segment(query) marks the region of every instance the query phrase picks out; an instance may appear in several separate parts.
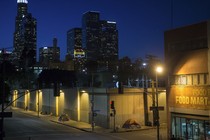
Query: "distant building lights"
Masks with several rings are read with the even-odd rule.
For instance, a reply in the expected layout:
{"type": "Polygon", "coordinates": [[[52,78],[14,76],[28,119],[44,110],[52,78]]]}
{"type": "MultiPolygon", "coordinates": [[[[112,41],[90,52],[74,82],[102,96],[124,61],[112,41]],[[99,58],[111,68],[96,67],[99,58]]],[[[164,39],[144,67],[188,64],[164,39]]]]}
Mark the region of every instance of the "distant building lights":
{"type": "Polygon", "coordinates": [[[44,49],[48,49],[48,47],[44,47],[43,49],[46,50],[44,49]]]}
{"type": "Polygon", "coordinates": [[[116,24],[116,22],[112,21],[107,21],[107,23],[116,24]]]}
{"type": "Polygon", "coordinates": [[[146,63],[141,64],[144,66],[145,66],[148,64],[146,63]]]}
{"type": "Polygon", "coordinates": [[[17,0],[17,3],[26,3],[27,5],[28,1],[26,0],[17,0]]]}

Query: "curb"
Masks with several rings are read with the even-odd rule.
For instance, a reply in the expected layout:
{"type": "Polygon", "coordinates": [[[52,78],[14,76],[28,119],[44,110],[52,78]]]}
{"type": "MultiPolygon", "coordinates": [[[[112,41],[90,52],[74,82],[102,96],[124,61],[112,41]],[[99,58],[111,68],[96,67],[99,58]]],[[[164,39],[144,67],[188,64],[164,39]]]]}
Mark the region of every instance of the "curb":
{"type": "Polygon", "coordinates": [[[70,127],[81,130],[82,131],[92,133],[92,131],[84,130],[86,129],[76,127],[71,125],[65,124],[64,123],[52,120],[49,120],[52,122],[66,126],[70,127]]]}

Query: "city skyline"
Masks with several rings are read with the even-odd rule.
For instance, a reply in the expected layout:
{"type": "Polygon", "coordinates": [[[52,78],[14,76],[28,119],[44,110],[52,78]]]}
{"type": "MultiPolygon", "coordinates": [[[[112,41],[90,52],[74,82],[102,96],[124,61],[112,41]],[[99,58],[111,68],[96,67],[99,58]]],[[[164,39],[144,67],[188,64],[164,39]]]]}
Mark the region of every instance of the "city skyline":
{"type": "MultiPolygon", "coordinates": [[[[69,1],[65,0],[57,1],[51,1],[47,0],[43,1],[39,0],[28,0],[28,10],[37,20],[37,50],[42,47],[52,45],[52,40],[55,36],[58,40],[58,46],[61,47],[61,60],[63,60],[67,51],[66,36],[68,30],[73,28],[82,26],[82,14],[88,11],[99,11],[102,19],[113,21],[117,22],[117,27],[119,31],[119,57],[128,56],[132,58],[141,57],[143,58],[146,54],[151,54],[163,58],[164,54],[164,31],[171,29],[172,25],[175,28],[203,21],[210,19],[209,8],[210,2],[206,0],[201,1],[197,0],[190,1],[190,0],[183,1],[179,0],[173,1],[173,25],[171,21],[172,17],[171,10],[171,1],[163,0],[157,2],[156,0],[142,1],[134,0],[121,2],[108,0],[109,1],[101,1],[93,0],[86,2],[80,0],[78,1],[69,1]]],[[[1,23],[0,32],[0,48],[8,48],[13,47],[13,36],[15,25],[15,17],[17,13],[17,1],[15,0],[10,1],[4,0],[0,2],[1,7],[0,18],[1,23]]]]}

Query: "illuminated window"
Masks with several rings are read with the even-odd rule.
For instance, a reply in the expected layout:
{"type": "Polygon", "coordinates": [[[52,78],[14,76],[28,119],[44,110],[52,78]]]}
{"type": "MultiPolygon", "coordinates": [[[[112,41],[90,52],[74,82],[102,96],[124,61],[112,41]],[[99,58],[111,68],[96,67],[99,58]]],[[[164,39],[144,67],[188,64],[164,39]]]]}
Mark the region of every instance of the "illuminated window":
{"type": "Polygon", "coordinates": [[[180,84],[182,85],[186,85],[187,83],[187,79],[186,75],[181,75],[180,78],[180,84]]]}
{"type": "Polygon", "coordinates": [[[193,85],[198,85],[198,75],[193,75],[193,85]]]}
{"type": "Polygon", "coordinates": [[[192,75],[187,75],[187,85],[192,85],[192,75]]]}

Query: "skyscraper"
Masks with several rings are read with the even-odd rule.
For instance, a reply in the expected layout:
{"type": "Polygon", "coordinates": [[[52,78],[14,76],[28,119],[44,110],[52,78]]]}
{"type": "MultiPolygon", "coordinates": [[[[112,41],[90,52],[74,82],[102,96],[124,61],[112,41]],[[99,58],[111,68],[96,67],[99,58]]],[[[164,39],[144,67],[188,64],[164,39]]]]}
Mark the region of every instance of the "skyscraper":
{"type": "Polygon", "coordinates": [[[60,62],[60,49],[57,45],[57,40],[55,37],[53,40],[53,46],[51,47],[52,46],[46,47],[41,47],[39,50],[39,61],[40,63],[48,66],[50,62],[60,62]]]}
{"type": "Polygon", "coordinates": [[[74,58],[77,57],[75,53],[73,53],[77,50],[81,50],[82,48],[82,29],[80,28],[72,28],[74,29],[70,29],[67,33],[67,54],[71,55],[73,59],[74,58]]]}
{"type": "Polygon", "coordinates": [[[27,67],[33,66],[36,62],[36,45],[37,35],[36,31],[37,31],[36,27],[37,23],[35,18],[33,18],[31,13],[28,13],[28,1],[26,0],[17,0],[17,14],[15,22],[14,42],[13,43],[14,47],[13,58],[14,59],[13,63],[20,69],[24,69],[27,67]]]}
{"type": "Polygon", "coordinates": [[[98,59],[101,65],[100,67],[104,67],[106,71],[107,70],[116,71],[116,68],[118,60],[118,31],[116,27],[116,22],[103,20],[102,22],[101,20],[101,43],[99,59],[98,59]]]}
{"type": "Polygon", "coordinates": [[[91,11],[84,14],[82,20],[82,45],[86,50],[86,54],[87,60],[97,61],[97,59],[99,55],[99,49],[101,45],[100,42],[100,16],[99,12],[91,11]]]}
{"type": "Polygon", "coordinates": [[[116,66],[118,59],[118,31],[116,26],[116,22],[104,20],[100,20],[100,13],[95,11],[90,11],[83,14],[82,23],[82,47],[86,49],[86,53],[87,61],[96,61],[98,65],[97,66],[97,70],[104,71],[116,71],[116,66]]]}
{"type": "Polygon", "coordinates": [[[84,67],[85,57],[85,53],[83,48],[82,47],[82,29],[80,28],[72,28],[74,29],[70,29],[67,33],[67,52],[68,56],[70,56],[74,63],[74,69],[79,72],[83,72],[82,71],[84,67]]]}

